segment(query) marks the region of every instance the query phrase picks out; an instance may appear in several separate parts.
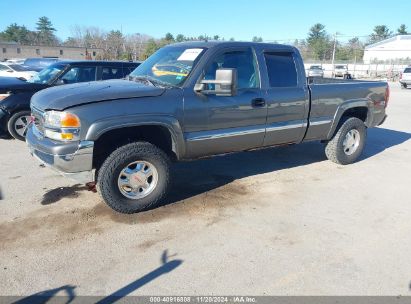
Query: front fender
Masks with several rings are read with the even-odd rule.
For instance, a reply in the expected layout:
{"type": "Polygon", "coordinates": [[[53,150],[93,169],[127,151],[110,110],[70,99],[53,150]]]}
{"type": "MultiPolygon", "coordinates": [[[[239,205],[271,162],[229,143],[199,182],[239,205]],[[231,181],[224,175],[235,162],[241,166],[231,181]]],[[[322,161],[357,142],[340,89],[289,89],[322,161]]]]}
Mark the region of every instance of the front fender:
{"type": "Polygon", "coordinates": [[[355,100],[350,100],[346,101],[340,105],[338,107],[333,119],[332,125],[327,137],[328,140],[331,139],[335,132],[344,113],[348,110],[354,108],[362,107],[366,107],[368,109],[367,112],[367,118],[364,124],[368,127],[371,121],[372,123],[373,119],[373,111],[371,110],[373,106],[373,102],[369,99],[353,99],[355,100]]]}
{"type": "Polygon", "coordinates": [[[112,117],[94,122],[87,131],[85,140],[95,141],[104,134],[109,131],[128,127],[145,126],[150,126],[148,125],[166,127],[169,131],[172,137],[173,143],[173,149],[179,159],[183,158],[185,154],[185,150],[184,137],[180,123],[176,118],[168,115],[144,115],[138,114],[134,115],[117,117],[112,117]]]}

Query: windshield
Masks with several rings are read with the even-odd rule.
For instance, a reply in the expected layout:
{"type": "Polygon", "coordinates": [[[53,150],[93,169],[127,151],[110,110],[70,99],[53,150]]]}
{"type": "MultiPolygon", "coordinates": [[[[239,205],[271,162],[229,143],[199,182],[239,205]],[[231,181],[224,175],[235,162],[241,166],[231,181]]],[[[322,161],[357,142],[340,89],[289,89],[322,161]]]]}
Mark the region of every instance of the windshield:
{"type": "Polygon", "coordinates": [[[36,75],[29,80],[28,81],[28,82],[35,83],[45,84],[49,83],[59,74],[64,70],[67,65],[59,64],[54,64],[42,70],[36,75]]]}
{"type": "Polygon", "coordinates": [[[411,73],[411,68],[406,68],[404,71],[404,73],[411,73]]]}
{"type": "Polygon", "coordinates": [[[336,66],[336,69],[345,69],[346,67],[347,66],[338,65],[340,66],[336,66]]]}
{"type": "Polygon", "coordinates": [[[22,71],[29,71],[29,69],[20,65],[14,64],[10,64],[9,67],[15,71],[21,72],[22,71]]]}
{"type": "Polygon", "coordinates": [[[133,71],[130,75],[131,78],[146,78],[152,81],[156,81],[173,86],[181,86],[184,82],[204,52],[204,48],[177,47],[173,46],[174,47],[165,47],[159,50],[151,56],[133,71]]]}
{"type": "Polygon", "coordinates": [[[24,61],[24,65],[27,66],[43,66],[45,67],[57,61],[57,59],[51,58],[29,58],[24,61]]]}
{"type": "Polygon", "coordinates": [[[311,66],[310,69],[313,70],[319,70],[322,68],[319,66],[311,66]]]}

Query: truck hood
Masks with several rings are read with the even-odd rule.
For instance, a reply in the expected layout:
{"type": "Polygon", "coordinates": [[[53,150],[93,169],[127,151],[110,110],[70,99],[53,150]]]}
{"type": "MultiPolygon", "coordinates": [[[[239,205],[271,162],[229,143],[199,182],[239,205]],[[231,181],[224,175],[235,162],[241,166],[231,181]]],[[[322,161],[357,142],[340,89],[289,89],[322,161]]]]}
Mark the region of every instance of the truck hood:
{"type": "Polygon", "coordinates": [[[26,82],[26,81],[13,77],[0,77],[0,93],[12,92],[14,93],[28,91],[37,91],[47,87],[47,85],[35,83],[26,82]]]}
{"type": "Polygon", "coordinates": [[[46,89],[36,93],[31,100],[31,105],[42,110],[63,110],[70,107],[91,103],[110,100],[143,97],[152,97],[159,96],[164,93],[165,89],[131,81],[125,80],[107,80],[105,81],[99,81],[58,86],[46,89]]]}

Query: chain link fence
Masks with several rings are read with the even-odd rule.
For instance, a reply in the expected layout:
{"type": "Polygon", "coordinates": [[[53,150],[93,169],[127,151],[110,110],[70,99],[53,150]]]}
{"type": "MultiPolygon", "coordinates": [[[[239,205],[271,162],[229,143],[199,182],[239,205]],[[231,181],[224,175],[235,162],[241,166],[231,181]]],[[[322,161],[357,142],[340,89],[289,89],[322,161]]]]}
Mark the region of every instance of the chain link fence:
{"type": "MultiPolygon", "coordinates": [[[[411,60],[407,61],[404,60],[399,63],[369,63],[350,61],[337,61],[334,63],[334,67],[340,65],[347,66],[348,70],[352,77],[359,79],[383,79],[391,81],[398,81],[401,74],[407,66],[411,66],[411,60]]],[[[308,59],[304,61],[305,65],[305,69],[308,70],[311,65],[317,65],[321,66],[324,71],[324,77],[332,77],[334,69],[332,63],[329,61],[317,61],[308,59]]]]}

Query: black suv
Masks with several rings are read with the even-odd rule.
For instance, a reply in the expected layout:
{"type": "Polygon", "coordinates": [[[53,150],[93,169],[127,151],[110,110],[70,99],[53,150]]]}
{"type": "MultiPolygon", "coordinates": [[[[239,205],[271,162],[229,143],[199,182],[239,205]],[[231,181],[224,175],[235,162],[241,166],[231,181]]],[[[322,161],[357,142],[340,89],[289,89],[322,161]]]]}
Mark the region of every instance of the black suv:
{"type": "Polygon", "coordinates": [[[17,78],[12,78],[0,77],[0,131],[4,131],[10,133],[15,139],[24,140],[28,124],[30,120],[30,100],[33,94],[41,90],[52,86],[83,82],[124,78],[134,70],[140,63],[136,62],[91,61],[59,61],[51,65],[41,71],[29,81],[24,81],[17,78]]]}

